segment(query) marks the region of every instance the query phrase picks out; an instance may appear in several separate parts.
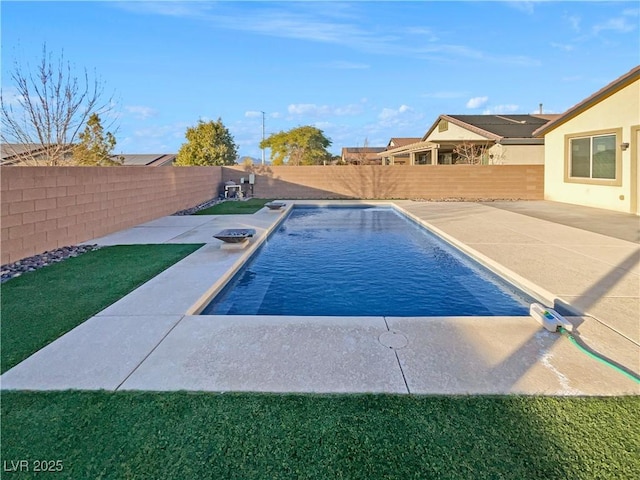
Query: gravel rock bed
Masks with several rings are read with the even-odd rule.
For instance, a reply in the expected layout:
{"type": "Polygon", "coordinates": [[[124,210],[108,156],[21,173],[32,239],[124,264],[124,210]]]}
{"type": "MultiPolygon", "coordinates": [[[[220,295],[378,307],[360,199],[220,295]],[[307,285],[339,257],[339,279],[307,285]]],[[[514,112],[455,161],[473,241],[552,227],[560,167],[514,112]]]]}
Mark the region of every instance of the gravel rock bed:
{"type": "Polygon", "coordinates": [[[60,262],[68,258],[77,256],[87,252],[99,249],[98,245],[94,244],[92,245],[78,245],[66,246],[37,255],[25,258],[13,263],[7,264],[1,266],[1,284],[24,273],[31,272],[49,265],[60,262]]]}
{"type": "Polygon", "coordinates": [[[190,215],[198,211],[220,203],[222,200],[217,197],[216,198],[209,200],[194,207],[176,212],[171,216],[179,216],[190,215]]]}

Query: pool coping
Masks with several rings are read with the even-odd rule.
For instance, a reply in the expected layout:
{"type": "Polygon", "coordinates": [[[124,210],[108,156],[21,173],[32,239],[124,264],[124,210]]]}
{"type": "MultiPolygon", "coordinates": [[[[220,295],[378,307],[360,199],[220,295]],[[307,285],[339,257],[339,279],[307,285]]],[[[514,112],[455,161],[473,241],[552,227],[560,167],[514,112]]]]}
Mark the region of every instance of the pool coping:
{"type": "MultiPolygon", "coordinates": [[[[258,211],[251,220],[260,225],[259,234],[243,252],[221,252],[217,239],[206,245],[4,374],[1,378],[2,389],[125,389],[129,388],[171,390],[180,386],[162,381],[163,374],[177,368],[186,377],[199,368],[202,376],[184,389],[227,391],[234,388],[241,391],[377,392],[398,393],[397,380],[402,377],[407,389],[399,393],[594,395],[640,394],[639,387],[578,352],[558,335],[544,331],[531,317],[494,317],[469,324],[469,320],[479,317],[379,317],[375,320],[358,317],[342,317],[342,326],[323,348],[318,349],[317,340],[323,325],[300,326],[310,317],[276,317],[270,328],[266,316],[247,316],[262,327],[247,330],[235,324],[238,317],[187,314],[194,306],[192,289],[198,289],[199,304],[227,282],[284,219],[294,205],[392,206],[495,273],[522,288],[513,278],[529,281],[431,223],[408,211],[397,201],[310,201],[284,200],[288,206],[282,213],[258,211]],[[395,387],[363,380],[372,374],[371,369],[356,362],[352,376],[347,376],[344,384],[336,384],[337,366],[343,361],[340,352],[354,339],[390,359],[381,371],[395,387]],[[314,350],[318,358],[319,383],[307,382],[299,370],[291,380],[274,386],[267,378],[290,377],[314,350]],[[174,286],[173,273],[195,281],[184,288],[190,296],[177,303],[166,303],[165,298],[174,286]],[[382,345],[378,338],[385,331],[408,335],[412,347],[401,351],[382,345]],[[181,331],[192,356],[175,358],[175,349],[169,348],[181,331]],[[225,271],[220,275],[202,267],[202,260],[223,258],[217,265],[225,271]],[[235,377],[248,364],[255,370],[255,375],[239,386],[235,377]],[[497,372],[518,374],[510,385],[490,378],[497,372]],[[372,320],[379,324],[374,337],[360,330],[372,320]],[[282,350],[293,339],[297,340],[290,347],[298,350],[295,357],[282,350]],[[434,362],[429,350],[438,350],[443,358],[434,362]],[[349,390],[349,378],[365,381],[349,390]],[[213,374],[232,380],[210,383],[213,374]],[[510,321],[515,323],[515,329],[500,328],[510,321]],[[155,363],[163,367],[157,371],[148,368],[155,363]],[[471,372],[485,380],[479,385],[471,372]],[[285,364],[288,373],[276,371],[285,364]],[[193,342],[199,342],[200,346],[193,351],[193,342]]],[[[240,219],[237,215],[178,222],[166,217],[150,223],[159,228],[180,223],[187,225],[183,234],[163,239],[161,243],[192,243],[201,228],[209,233],[221,223],[231,226],[240,219]],[[200,223],[192,230],[190,223],[200,223]]],[[[596,328],[588,317],[574,317],[570,320],[587,331],[595,346],[606,345],[620,346],[620,339],[611,339],[611,331],[596,328]]],[[[559,297],[533,284],[536,294],[547,294],[555,302],[559,297]]],[[[336,323],[334,318],[322,321],[326,326],[336,323]]]]}

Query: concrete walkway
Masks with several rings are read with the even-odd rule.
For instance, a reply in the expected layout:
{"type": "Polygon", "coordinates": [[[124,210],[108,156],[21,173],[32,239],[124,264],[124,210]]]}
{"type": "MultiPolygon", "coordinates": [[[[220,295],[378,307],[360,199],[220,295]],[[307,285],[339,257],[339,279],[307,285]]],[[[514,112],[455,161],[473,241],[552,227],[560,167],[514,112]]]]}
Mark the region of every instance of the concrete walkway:
{"type": "MultiPolygon", "coordinates": [[[[567,395],[612,395],[640,393],[640,385],[581,352],[564,337],[544,330],[531,317],[467,317],[449,318],[205,316],[196,313],[266,237],[283,215],[264,209],[254,215],[167,217],[89,242],[105,245],[129,243],[206,243],[206,245],[1,376],[3,389],[108,389],[309,392],[379,392],[435,394],[504,393],[567,395]],[[212,235],[220,229],[237,227],[256,229],[258,233],[247,250],[222,250],[212,235]]],[[[581,341],[631,371],[640,372],[640,252],[638,244],[490,205],[471,203],[441,203],[397,201],[398,207],[471,255],[553,306],[582,313],[572,318],[581,341]]],[[[544,208],[553,208],[556,214],[563,205],[546,202],[544,208]]],[[[628,217],[630,226],[638,218],[628,217]]]]}

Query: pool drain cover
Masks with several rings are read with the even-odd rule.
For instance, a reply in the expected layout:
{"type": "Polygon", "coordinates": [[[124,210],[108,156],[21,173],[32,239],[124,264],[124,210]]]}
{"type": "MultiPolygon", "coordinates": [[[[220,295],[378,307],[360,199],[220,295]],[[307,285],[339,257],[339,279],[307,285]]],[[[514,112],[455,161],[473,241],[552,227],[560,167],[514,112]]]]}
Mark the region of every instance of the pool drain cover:
{"type": "Polygon", "coordinates": [[[397,332],[391,331],[382,333],[379,337],[379,342],[384,346],[393,349],[399,349],[403,348],[407,346],[408,342],[407,338],[402,334],[397,332]]]}

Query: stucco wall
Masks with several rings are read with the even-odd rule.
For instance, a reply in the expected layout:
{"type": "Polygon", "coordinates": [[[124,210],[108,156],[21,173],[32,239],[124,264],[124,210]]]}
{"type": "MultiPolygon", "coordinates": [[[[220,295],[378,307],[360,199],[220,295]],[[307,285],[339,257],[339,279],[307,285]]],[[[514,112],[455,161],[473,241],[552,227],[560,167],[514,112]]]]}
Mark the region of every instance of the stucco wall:
{"type": "Polygon", "coordinates": [[[544,194],[543,187],[543,165],[504,165],[482,166],[458,165],[372,166],[260,166],[249,169],[241,166],[233,167],[223,167],[223,181],[232,180],[239,183],[241,176],[248,180],[249,171],[256,173],[256,182],[253,195],[260,198],[299,199],[360,198],[367,199],[449,199],[453,198],[474,199],[542,199],[544,194]]]}
{"type": "Polygon", "coordinates": [[[1,167],[1,231],[2,237],[1,264],[7,263],[63,246],[82,242],[194,206],[217,195],[221,184],[221,167],[1,167]]]}
{"type": "Polygon", "coordinates": [[[434,129],[426,140],[436,143],[448,141],[458,142],[462,140],[474,140],[485,141],[488,139],[483,136],[459,126],[453,123],[449,122],[447,130],[440,132],[438,126],[434,129]]]}
{"type": "Polygon", "coordinates": [[[632,138],[631,127],[640,124],[640,81],[636,81],[553,130],[545,136],[545,199],[625,212],[634,212],[632,205],[632,195],[637,195],[637,188],[634,183],[636,192],[632,192],[631,174],[636,172],[631,165],[633,148],[621,151],[620,144],[625,142],[632,144],[637,140],[632,138]],[[565,135],[578,133],[613,129],[622,128],[622,137],[617,146],[622,163],[622,186],[609,186],[593,184],[565,182],[565,135]]]}

